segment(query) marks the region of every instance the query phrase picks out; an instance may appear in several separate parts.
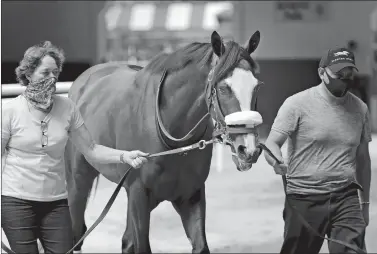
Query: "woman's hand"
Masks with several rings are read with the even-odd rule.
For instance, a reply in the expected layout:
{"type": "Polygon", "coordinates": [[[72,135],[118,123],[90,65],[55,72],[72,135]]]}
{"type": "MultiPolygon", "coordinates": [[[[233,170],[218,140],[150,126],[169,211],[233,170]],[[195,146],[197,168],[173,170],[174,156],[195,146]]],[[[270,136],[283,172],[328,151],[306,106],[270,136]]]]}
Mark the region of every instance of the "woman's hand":
{"type": "Polygon", "coordinates": [[[138,150],[133,150],[135,151],[125,151],[122,155],[124,156],[122,157],[121,155],[121,162],[126,163],[130,165],[134,168],[140,168],[147,160],[146,156],[150,155],[148,154],[138,150]]]}

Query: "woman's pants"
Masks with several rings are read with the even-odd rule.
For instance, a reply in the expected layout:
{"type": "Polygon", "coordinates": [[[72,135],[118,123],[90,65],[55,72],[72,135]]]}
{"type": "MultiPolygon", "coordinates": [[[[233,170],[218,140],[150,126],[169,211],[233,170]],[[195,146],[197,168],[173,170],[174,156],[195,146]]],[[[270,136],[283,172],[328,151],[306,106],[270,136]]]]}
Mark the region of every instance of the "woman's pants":
{"type": "Polygon", "coordinates": [[[18,254],[21,253],[38,253],[37,238],[41,241],[45,253],[56,253],[63,254],[73,247],[73,238],[71,221],[68,203],[67,199],[60,200],[49,202],[30,201],[6,196],[1,196],[1,225],[8,240],[11,249],[18,254]]]}

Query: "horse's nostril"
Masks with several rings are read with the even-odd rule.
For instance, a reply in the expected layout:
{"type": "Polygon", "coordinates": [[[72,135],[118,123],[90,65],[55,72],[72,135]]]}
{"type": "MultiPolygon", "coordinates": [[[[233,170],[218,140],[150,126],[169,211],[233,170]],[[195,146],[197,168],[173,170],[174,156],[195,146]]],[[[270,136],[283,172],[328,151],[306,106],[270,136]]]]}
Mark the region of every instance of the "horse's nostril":
{"type": "Polygon", "coordinates": [[[253,153],[250,153],[247,148],[243,145],[239,145],[237,149],[238,155],[241,160],[248,161],[252,160],[253,156],[253,153]]]}
{"type": "Polygon", "coordinates": [[[242,145],[239,145],[238,147],[238,151],[239,155],[246,156],[246,147],[242,145]]]}

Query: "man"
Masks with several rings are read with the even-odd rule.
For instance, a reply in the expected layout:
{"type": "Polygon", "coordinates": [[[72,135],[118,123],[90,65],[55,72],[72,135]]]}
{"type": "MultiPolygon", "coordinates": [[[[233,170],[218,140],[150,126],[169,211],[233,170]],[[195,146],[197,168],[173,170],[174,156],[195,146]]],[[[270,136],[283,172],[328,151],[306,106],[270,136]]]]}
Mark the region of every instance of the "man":
{"type": "MultiPolygon", "coordinates": [[[[369,222],[369,205],[371,170],[371,165],[368,144],[371,140],[371,130],[367,105],[348,91],[352,84],[354,75],[357,70],[353,53],[344,48],[332,49],[321,59],[318,72],[322,82],[318,85],[296,94],[285,100],[278,113],[266,142],[266,146],[283,162],[281,147],[288,138],[288,157],[287,164],[278,164],[265,152],[265,157],[277,174],[286,175],[287,183],[286,187],[288,202],[298,210],[292,210],[286,199],[283,217],[285,222],[284,235],[284,242],[280,253],[302,254],[319,253],[324,240],[317,236],[304,225],[300,219],[300,215],[321,235],[342,241],[365,250],[364,241],[365,229],[369,222]]],[[[355,253],[350,249],[337,243],[329,242],[329,253],[355,253]]]]}

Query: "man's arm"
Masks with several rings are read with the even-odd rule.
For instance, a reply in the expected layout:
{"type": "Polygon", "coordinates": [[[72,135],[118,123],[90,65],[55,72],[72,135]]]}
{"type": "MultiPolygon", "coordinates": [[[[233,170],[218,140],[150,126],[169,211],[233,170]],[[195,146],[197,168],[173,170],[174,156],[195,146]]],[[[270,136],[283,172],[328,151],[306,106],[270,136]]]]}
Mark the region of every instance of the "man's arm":
{"type": "Polygon", "coordinates": [[[371,162],[369,150],[369,143],[372,139],[371,134],[371,125],[370,120],[369,111],[366,107],[365,115],[362,132],[361,136],[360,143],[357,149],[356,160],[356,178],[359,184],[363,187],[363,191],[359,191],[359,195],[362,202],[369,202],[370,194],[371,170],[371,162]]]}
{"type": "Polygon", "coordinates": [[[361,202],[369,202],[370,195],[371,173],[371,162],[369,150],[368,141],[364,139],[363,139],[360,144],[357,150],[356,161],[356,178],[359,184],[363,187],[363,191],[359,191],[359,195],[361,200],[361,202]]]}
{"type": "MultiPolygon", "coordinates": [[[[288,137],[288,136],[289,135],[273,130],[272,129],[267,139],[265,144],[276,157],[277,158],[282,162],[283,162],[283,158],[281,150],[281,148],[284,143],[288,137]]],[[[264,154],[266,160],[270,165],[274,167],[277,163],[269,154],[265,152],[264,154]]]]}
{"type": "MultiPolygon", "coordinates": [[[[268,137],[266,141],[266,145],[277,158],[282,162],[284,162],[281,150],[282,146],[289,136],[294,133],[297,129],[300,119],[300,112],[298,108],[297,103],[293,96],[291,96],[285,100],[279,110],[272,126],[268,137]]],[[[265,157],[267,161],[271,166],[276,167],[276,161],[269,155],[265,151],[265,157]]]]}

